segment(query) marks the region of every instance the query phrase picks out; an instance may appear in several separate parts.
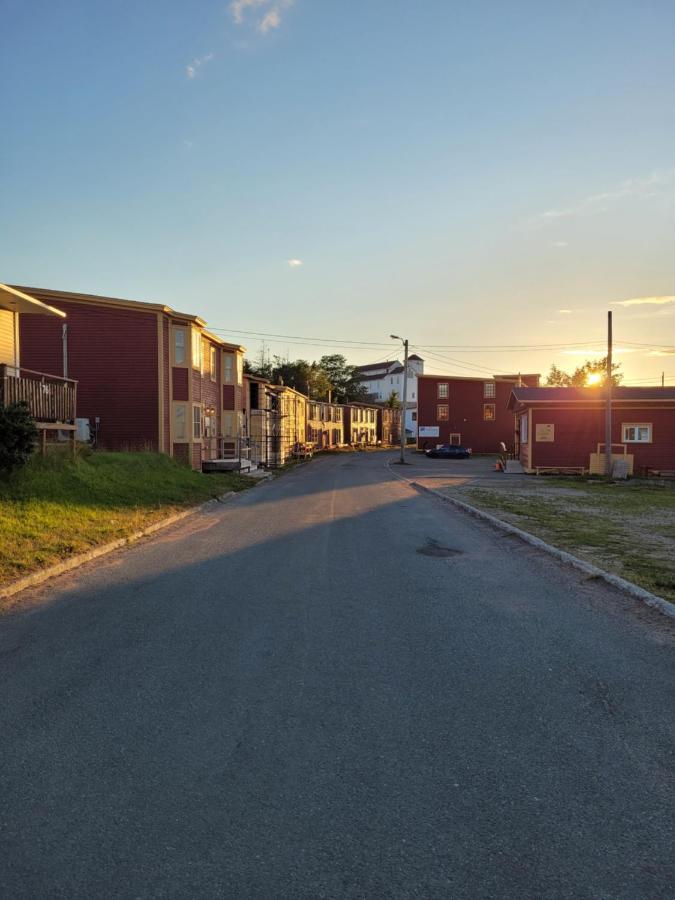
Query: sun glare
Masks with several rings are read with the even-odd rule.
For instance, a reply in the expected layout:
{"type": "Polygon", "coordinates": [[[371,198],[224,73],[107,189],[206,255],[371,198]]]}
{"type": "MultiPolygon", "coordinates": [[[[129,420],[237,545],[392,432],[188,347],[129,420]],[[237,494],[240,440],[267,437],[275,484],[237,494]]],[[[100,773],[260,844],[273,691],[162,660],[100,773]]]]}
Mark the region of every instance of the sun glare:
{"type": "Polygon", "coordinates": [[[587,377],[586,382],[587,386],[594,386],[599,384],[602,380],[602,375],[598,373],[589,373],[587,377]]]}

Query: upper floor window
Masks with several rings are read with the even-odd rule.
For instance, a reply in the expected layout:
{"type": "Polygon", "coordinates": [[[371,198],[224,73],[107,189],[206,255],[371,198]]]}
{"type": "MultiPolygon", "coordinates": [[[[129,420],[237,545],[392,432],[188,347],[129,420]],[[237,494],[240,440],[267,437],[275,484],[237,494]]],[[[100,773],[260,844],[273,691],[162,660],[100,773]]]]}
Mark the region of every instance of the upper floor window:
{"type": "Polygon", "coordinates": [[[201,335],[196,329],[192,329],[192,367],[196,369],[201,369],[202,363],[202,356],[201,335]]]}
{"type": "Polygon", "coordinates": [[[496,411],[495,404],[484,404],[484,421],[494,421],[496,417],[496,411]]]}
{"type": "Polygon", "coordinates": [[[440,399],[447,399],[449,395],[449,387],[448,383],[438,383],[437,388],[437,397],[440,399]]]}
{"type": "Polygon", "coordinates": [[[642,423],[638,424],[622,424],[622,441],[628,443],[651,443],[652,439],[652,427],[651,423],[642,423]]]}
{"type": "Polygon", "coordinates": [[[224,383],[231,384],[233,380],[233,358],[232,354],[227,353],[223,355],[223,379],[224,383]]]}
{"type": "Polygon", "coordinates": [[[236,371],[237,379],[236,384],[241,385],[242,384],[243,374],[243,358],[241,354],[237,352],[236,357],[236,371]]]}
{"type": "Polygon", "coordinates": [[[210,378],[214,383],[217,379],[217,351],[215,346],[210,345],[210,378]]]}
{"type": "Polygon", "coordinates": [[[439,404],[437,407],[437,421],[447,421],[449,418],[449,405],[439,404]]]}
{"type": "Polygon", "coordinates": [[[185,330],[180,328],[175,328],[173,332],[174,342],[174,364],[179,365],[184,364],[186,360],[185,351],[185,336],[186,338],[185,330]]]}
{"type": "Polygon", "coordinates": [[[494,381],[488,381],[484,383],[484,398],[494,398],[496,395],[496,385],[494,381]]]}

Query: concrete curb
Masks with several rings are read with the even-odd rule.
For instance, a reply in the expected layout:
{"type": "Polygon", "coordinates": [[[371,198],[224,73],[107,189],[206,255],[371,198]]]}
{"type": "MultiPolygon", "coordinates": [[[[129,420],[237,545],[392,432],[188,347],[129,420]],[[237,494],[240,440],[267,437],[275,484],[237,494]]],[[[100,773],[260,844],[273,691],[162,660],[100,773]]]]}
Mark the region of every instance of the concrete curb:
{"type": "MultiPolygon", "coordinates": [[[[171,515],[150,525],[142,530],[112,542],[98,546],[61,562],[35,572],[9,583],[0,589],[0,600],[6,599],[30,587],[38,585],[52,578],[77,568],[86,563],[137,541],[201,511],[211,508],[214,504],[226,502],[240,492],[231,491],[195,506],[171,515]]],[[[266,483],[265,479],[258,483],[266,483]]],[[[256,488],[257,484],[250,489],[256,488]]]]}
{"type": "Polygon", "coordinates": [[[467,513],[488,523],[499,530],[512,534],[527,543],[569,565],[591,577],[600,579],[659,611],[670,618],[675,618],[675,605],[664,599],[614,574],[610,573],[567,552],[549,544],[535,536],[463,501],[413,481],[406,482],[418,490],[431,494],[453,505],[467,513]]]}

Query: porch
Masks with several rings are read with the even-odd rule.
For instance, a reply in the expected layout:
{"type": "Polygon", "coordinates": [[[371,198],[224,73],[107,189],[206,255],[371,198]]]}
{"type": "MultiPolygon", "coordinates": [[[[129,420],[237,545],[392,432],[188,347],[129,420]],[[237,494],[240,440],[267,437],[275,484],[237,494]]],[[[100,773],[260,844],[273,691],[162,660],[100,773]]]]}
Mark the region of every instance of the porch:
{"type": "Polygon", "coordinates": [[[68,431],[74,447],[76,432],[76,404],[77,382],[72,379],[64,378],[19,367],[2,364],[0,368],[0,408],[21,402],[26,403],[40,433],[42,452],[46,451],[47,431],[68,431]]]}

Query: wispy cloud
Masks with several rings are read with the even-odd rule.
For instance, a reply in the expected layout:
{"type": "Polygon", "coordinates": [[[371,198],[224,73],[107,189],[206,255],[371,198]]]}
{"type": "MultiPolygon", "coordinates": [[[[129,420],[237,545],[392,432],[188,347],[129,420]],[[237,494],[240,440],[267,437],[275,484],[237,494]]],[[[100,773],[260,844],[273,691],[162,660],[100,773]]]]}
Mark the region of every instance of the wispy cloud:
{"type": "Polygon", "coordinates": [[[303,265],[303,261],[299,259],[295,258],[294,258],[287,260],[288,266],[291,268],[295,268],[300,267],[303,265]]]}
{"type": "Polygon", "coordinates": [[[625,307],[629,307],[647,305],[654,305],[661,306],[671,304],[675,304],[675,295],[668,295],[666,296],[642,297],[619,301],[619,305],[625,307]]]}
{"type": "Polygon", "coordinates": [[[675,356],[675,349],[663,349],[659,350],[653,350],[648,353],[647,356],[652,357],[666,357],[675,356]]]}
{"type": "Polygon", "coordinates": [[[572,314],[573,311],[570,309],[559,309],[557,311],[559,315],[568,315],[572,314]]]}
{"type": "Polygon", "coordinates": [[[199,69],[214,59],[214,53],[209,53],[201,57],[195,58],[191,63],[186,66],[186,74],[188,79],[194,79],[196,76],[199,69]]]}
{"type": "Polygon", "coordinates": [[[569,244],[565,241],[556,241],[552,243],[552,246],[556,248],[566,248],[569,244]]]}
{"type": "Polygon", "coordinates": [[[568,217],[594,215],[607,211],[616,201],[629,198],[640,198],[645,199],[654,197],[664,192],[667,187],[675,181],[675,170],[656,172],[649,175],[637,178],[626,179],[609,190],[587,196],[578,202],[569,206],[549,209],[539,215],[536,220],[541,224],[551,223],[568,217]]]}
{"type": "Polygon", "coordinates": [[[266,34],[270,31],[279,28],[282,23],[282,12],[293,5],[294,0],[233,0],[230,4],[230,11],[233,21],[238,25],[244,25],[248,20],[261,34],[266,34]]]}

